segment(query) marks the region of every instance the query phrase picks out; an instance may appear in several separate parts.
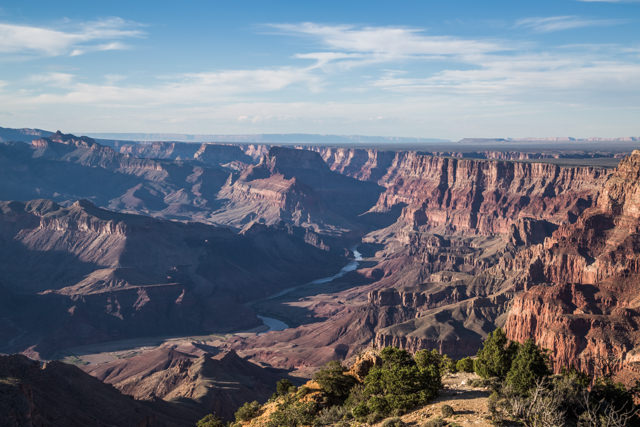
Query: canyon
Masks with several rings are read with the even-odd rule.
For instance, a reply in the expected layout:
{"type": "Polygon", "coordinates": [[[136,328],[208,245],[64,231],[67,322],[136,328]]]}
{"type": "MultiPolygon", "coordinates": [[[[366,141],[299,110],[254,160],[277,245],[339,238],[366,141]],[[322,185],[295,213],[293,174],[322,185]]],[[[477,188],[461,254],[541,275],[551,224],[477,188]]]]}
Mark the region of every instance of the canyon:
{"type": "Polygon", "coordinates": [[[243,401],[268,398],[277,379],[306,377],[330,359],[351,360],[368,347],[396,346],[410,350],[435,349],[456,358],[475,354],[488,332],[503,326],[509,338],[520,342],[530,338],[551,351],[556,371],[571,366],[592,374],[612,373],[630,379],[639,378],[637,284],[640,274],[640,153],[637,140],[617,141],[607,150],[595,142],[551,141],[548,150],[535,153],[525,141],[461,141],[461,146],[436,142],[409,150],[297,144],[150,142],[102,140],[37,130],[12,130],[0,142],[0,249],[0,351],[45,360],[62,359],[141,402],[176,404],[191,418],[214,410],[228,418],[243,401]],[[285,326],[268,330],[265,317],[285,326]]]}

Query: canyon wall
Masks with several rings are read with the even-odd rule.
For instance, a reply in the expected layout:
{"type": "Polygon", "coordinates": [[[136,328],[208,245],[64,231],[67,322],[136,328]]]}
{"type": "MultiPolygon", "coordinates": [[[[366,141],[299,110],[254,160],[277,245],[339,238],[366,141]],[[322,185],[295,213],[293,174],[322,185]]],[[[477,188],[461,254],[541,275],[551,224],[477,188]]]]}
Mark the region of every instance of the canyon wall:
{"type": "Polygon", "coordinates": [[[624,159],[605,183],[595,205],[583,213],[574,224],[562,226],[542,244],[533,248],[528,264],[522,266],[534,274],[528,274],[529,290],[515,298],[505,327],[509,337],[520,341],[532,336],[540,346],[550,349],[558,371],[562,366],[573,366],[595,374],[621,371],[640,372],[636,348],[640,344],[638,303],[640,296],[637,284],[640,279],[640,151],[636,151],[624,159]]]}

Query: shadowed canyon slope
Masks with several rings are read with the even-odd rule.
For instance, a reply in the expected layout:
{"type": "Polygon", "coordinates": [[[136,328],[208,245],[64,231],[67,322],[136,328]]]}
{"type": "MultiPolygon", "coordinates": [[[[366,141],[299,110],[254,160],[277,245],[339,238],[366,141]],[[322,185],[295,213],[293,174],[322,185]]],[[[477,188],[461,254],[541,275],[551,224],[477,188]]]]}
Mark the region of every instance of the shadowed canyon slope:
{"type": "Polygon", "coordinates": [[[146,353],[129,358],[99,365],[86,367],[87,372],[99,379],[114,386],[122,392],[139,400],[153,401],[159,399],[178,405],[185,409],[203,416],[212,412],[222,417],[231,419],[237,407],[248,401],[265,401],[274,393],[274,385],[286,374],[282,371],[260,367],[241,358],[234,351],[215,354],[192,345],[165,345],[146,353]]]}
{"type": "Polygon", "coordinates": [[[308,227],[326,234],[339,234],[351,231],[361,231],[362,227],[359,220],[359,215],[366,213],[375,202],[382,189],[375,184],[350,178],[331,171],[318,154],[312,151],[278,147],[272,147],[267,155],[263,156],[259,164],[250,166],[235,179],[231,178],[220,191],[219,198],[223,200],[223,206],[211,216],[215,222],[237,226],[241,226],[248,222],[255,221],[271,225],[283,220],[296,225],[308,227]]]}
{"type": "Polygon", "coordinates": [[[27,202],[5,202],[0,205],[0,239],[2,290],[3,344],[13,351],[38,343],[37,351],[49,352],[68,346],[135,336],[162,335],[235,330],[254,327],[261,323],[244,303],[279,291],[289,283],[308,280],[341,266],[341,257],[304,243],[305,232],[290,227],[270,228],[255,226],[238,235],[229,230],[198,223],[180,223],[102,210],[86,201],[79,201],[66,208],[46,200],[27,202]],[[310,263],[304,270],[297,268],[301,263],[310,263]]]}
{"type": "Polygon", "coordinates": [[[0,356],[0,425],[10,427],[35,426],[66,426],[73,427],[118,425],[119,426],[148,426],[177,427],[191,424],[198,419],[197,415],[177,406],[160,401],[148,402],[139,402],[124,395],[111,386],[103,383],[74,366],[54,361],[41,366],[39,362],[33,361],[21,355],[0,356]]]}

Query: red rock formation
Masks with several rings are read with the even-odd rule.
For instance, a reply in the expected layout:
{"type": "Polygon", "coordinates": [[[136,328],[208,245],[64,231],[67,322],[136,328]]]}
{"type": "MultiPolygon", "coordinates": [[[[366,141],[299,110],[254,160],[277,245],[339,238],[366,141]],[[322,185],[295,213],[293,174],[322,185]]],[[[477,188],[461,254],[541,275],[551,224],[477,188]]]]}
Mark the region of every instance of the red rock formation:
{"type": "Polygon", "coordinates": [[[565,223],[575,219],[584,208],[590,206],[593,198],[607,175],[606,171],[600,168],[585,167],[565,168],[549,164],[466,160],[435,157],[406,152],[397,154],[385,177],[381,178],[386,188],[373,210],[385,211],[396,205],[405,204],[401,220],[413,226],[454,232],[487,234],[496,233],[507,233],[511,224],[519,218],[527,217],[557,223],[565,223]]]}
{"type": "Polygon", "coordinates": [[[218,195],[224,206],[210,217],[216,222],[240,227],[253,221],[269,224],[275,224],[281,221],[313,229],[326,234],[342,234],[361,227],[357,224],[357,217],[368,210],[374,203],[381,190],[376,184],[356,180],[331,171],[317,153],[306,150],[278,147],[272,147],[268,155],[264,156],[259,164],[249,167],[241,173],[237,179],[230,178],[218,195]]]}
{"type": "Polygon", "coordinates": [[[529,283],[549,283],[534,287],[514,300],[506,326],[508,336],[519,341],[532,336],[539,345],[550,349],[558,370],[563,366],[574,366],[592,373],[621,369],[638,370],[636,353],[640,340],[637,325],[640,320],[638,305],[640,294],[637,284],[640,279],[640,151],[636,151],[624,159],[605,183],[595,206],[585,211],[574,224],[562,226],[540,246],[531,249],[529,263],[521,266],[536,273],[528,275],[529,283]]]}

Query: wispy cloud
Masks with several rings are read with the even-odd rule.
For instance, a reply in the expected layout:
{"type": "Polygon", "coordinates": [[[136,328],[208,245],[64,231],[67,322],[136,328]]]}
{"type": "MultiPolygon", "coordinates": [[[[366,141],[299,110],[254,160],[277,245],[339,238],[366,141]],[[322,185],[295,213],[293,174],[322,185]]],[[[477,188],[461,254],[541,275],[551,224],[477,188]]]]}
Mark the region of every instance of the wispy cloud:
{"type": "Polygon", "coordinates": [[[202,72],[160,77],[147,85],[130,85],[118,78],[114,79],[112,75],[106,75],[103,83],[87,83],[68,73],[47,73],[30,76],[27,80],[34,88],[21,91],[21,104],[102,104],[146,106],[160,105],[210,104],[228,100],[241,95],[258,97],[262,94],[275,92],[297,85],[301,85],[310,92],[318,91],[322,80],[307,68],[282,67],[271,69],[237,70],[228,70],[213,72],[202,72]],[[55,91],[47,90],[47,87],[56,89],[55,91]]]}
{"type": "MultiPolygon", "coordinates": [[[[430,34],[424,29],[392,26],[326,25],[314,23],[269,24],[270,31],[308,42],[302,49],[287,53],[278,66],[253,68],[200,70],[179,74],[150,73],[146,79],[110,74],[98,77],[74,68],[48,68],[56,71],[13,80],[0,87],[0,103],[7,110],[38,123],[48,119],[53,128],[72,127],[81,116],[84,129],[100,130],[117,125],[121,131],[137,130],[210,132],[217,127],[221,133],[246,132],[285,132],[290,131],[398,134],[398,129],[411,129],[410,134],[454,136],[505,132],[507,121],[514,134],[535,132],[542,121],[547,127],[567,132],[568,115],[573,114],[574,131],[585,125],[582,135],[604,123],[612,130],[621,122],[615,117],[623,117],[628,130],[637,133],[632,115],[638,113],[637,99],[640,95],[640,59],[636,46],[591,42],[580,45],[560,45],[466,37],[444,34],[430,34]],[[614,111],[606,122],[598,114],[607,109],[614,111]],[[580,109],[592,111],[590,120],[581,116],[580,109]]],[[[83,34],[83,42],[77,39],[30,51],[40,55],[72,55],[98,50],[119,49],[126,38],[140,36],[140,28],[122,22],[118,25],[106,24],[63,33],[67,36],[83,34]]],[[[536,31],[550,31],[592,25],[605,25],[603,21],[565,16],[523,19],[516,25],[536,31]]],[[[5,41],[0,35],[0,52],[5,41]]]]}
{"type": "Polygon", "coordinates": [[[120,18],[109,18],[101,20],[75,24],[67,23],[66,26],[71,28],[60,29],[38,26],[21,25],[8,23],[0,23],[0,54],[11,54],[49,56],[61,56],[66,55],[75,56],[94,51],[117,50],[128,47],[119,40],[135,37],[142,37],[144,33],[138,24],[128,22],[120,18]]]}
{"type": "Polygon", "coordinates": [[[567,30],[579,28],[599,26],[608,26],[620,24],[625,21],[609,19],[590,19],[577,16],[553,16],[551,17],[531,17],[519,20],[516,23],[515,27],[527,28],[537,32],[551,32],[567,30]]]}
{"type": "Polygon", "coordinates": [[[324,51],[297,55],[298,58],[315,59],[321,66],[333,62],[341,62],[351,66],[418,58],[425,59],[433,59],[450,58],[466,54],[495,52],[509,50],[514,48],[498,41],[470,39],[451,36],[426,35],[422,29],[400,27],[381,27],[346,25],[325,25],[308,22],[296,24],[270,24],[269,27],[290,35],[312,38],[324,51]]]}

